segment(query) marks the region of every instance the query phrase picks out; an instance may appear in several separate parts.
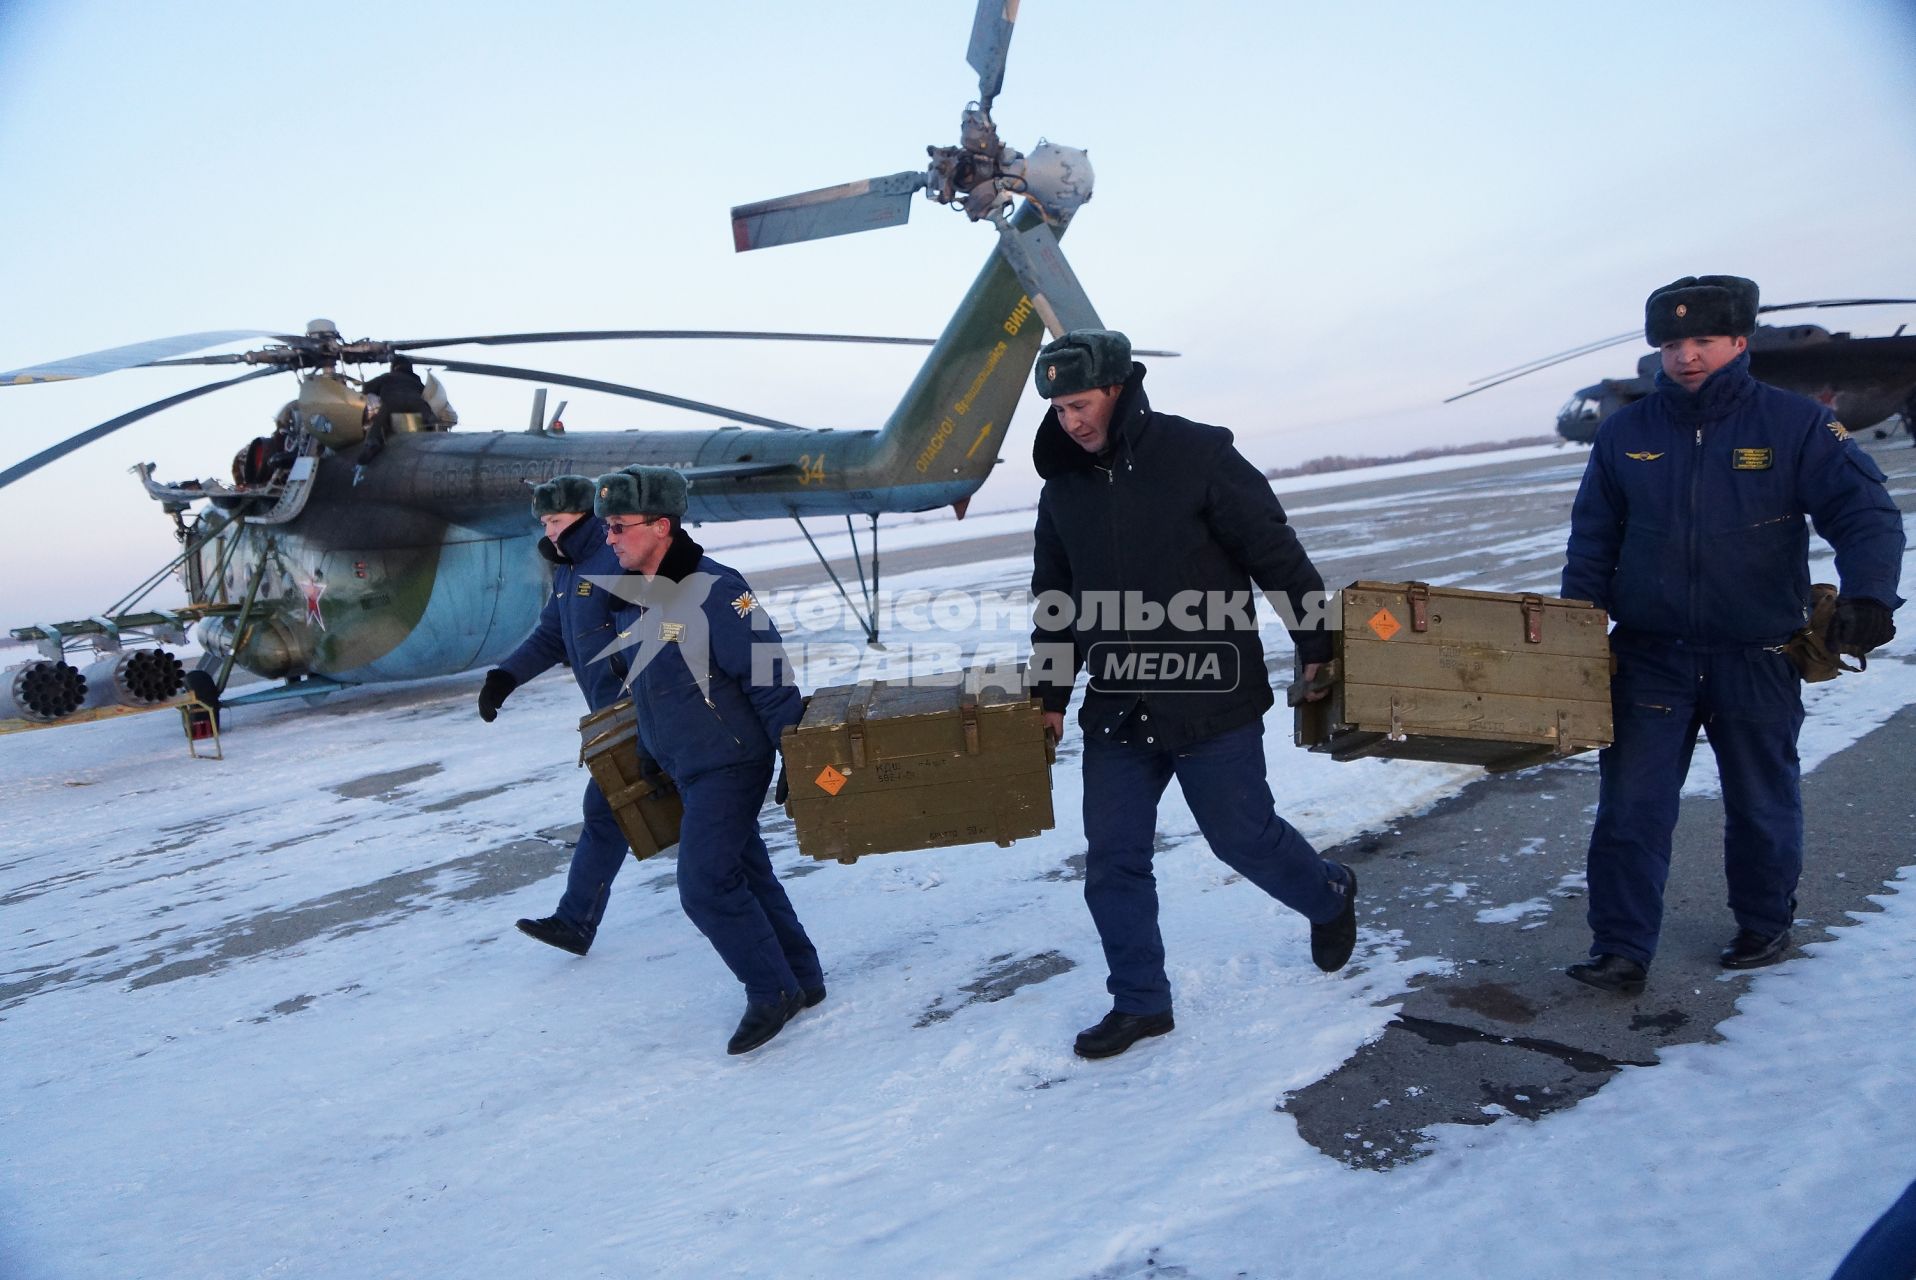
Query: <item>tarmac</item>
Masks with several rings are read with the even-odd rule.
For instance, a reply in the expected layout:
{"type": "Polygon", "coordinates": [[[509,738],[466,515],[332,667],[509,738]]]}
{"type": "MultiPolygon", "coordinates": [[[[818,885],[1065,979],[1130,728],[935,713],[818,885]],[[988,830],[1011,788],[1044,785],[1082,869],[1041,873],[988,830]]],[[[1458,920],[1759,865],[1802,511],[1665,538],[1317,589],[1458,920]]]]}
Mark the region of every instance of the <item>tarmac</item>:
{"type": "MultiPolygon", "coordinates": [[[[1278,1102],[1314,1147],[1354,1168],[1387,1168],[1429,1152],[1433,1126],[1539,1117],[1589,1098],[1626,1066],[1653,1067],[1667,1046],[1715,1041],[1758,973],[1724,971],[1716,956],[1734,932],[1721,869],[1722,805],[1716,798],[1686,798],[1677,829],[1660,948],[1645,992],[1634,998],[1602,993],[1569,980],[1562,971],[1587,955],[1583,863],[1598,790],[1595,756],[1588,755],[1511,774],[1484,776],[1431,809],[1322,852],[1356,868],[1362,887],[1359,920],[1372,946],[1434,960],[1382,1033],[1333,1073],[1278,1102]]],[[[1487,590],[1556,592],[1570,505],[1588,451],[1567,448],[1561,456],[1293,493],[1283,501],[1326,583],[1415,580],[1487,590]]],[[[1869,900],[1915,858],[1916,804],[1908,761],[1916,756],[1916,706],[1908,707],[1804,776],[1807,848],[1790,963],[1839,963],[1805,950],[1857,915],[1880,910],[1869,900]]],[[[1030,536],[1014,534],[898,551],[884,560],[889,573],[1030,554],[1030,536]]],[[[1891,490],[1904,512],[1916,511],[1916,451],[1900,439],[1864,442],[1891,478],[1891,490]]],[[[753,576],[764,587],[813,582],[814,567],[753,576]]],[[[1274,684],[1289,680],[1289,657],[1271,661],[1274,684]]]]}

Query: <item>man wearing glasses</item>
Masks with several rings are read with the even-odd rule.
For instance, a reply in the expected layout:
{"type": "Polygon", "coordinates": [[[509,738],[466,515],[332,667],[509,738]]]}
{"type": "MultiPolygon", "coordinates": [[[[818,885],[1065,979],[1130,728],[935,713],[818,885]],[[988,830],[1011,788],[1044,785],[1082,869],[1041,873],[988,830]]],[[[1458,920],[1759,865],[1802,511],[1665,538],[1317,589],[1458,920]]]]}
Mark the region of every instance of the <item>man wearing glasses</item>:
{"type": "MultiPolygon", "coordinates": [[[[544,529],[538,550],[554,566],[552,591],[533,631],[517,649],[487,675],[478,697],[478,714],[488,723],[495,720],[503,702],[520,685],[561,662],[569,665],[590,710],[596,712],[620,699],[624,666],[617,656],[604,653],[613,634],[614,597],[590,579],[618,573],[618,561],[606,543],[601,523],[592,513],[596,485],[590,477],[564,474],[534,488],[531,507],[544,529]]],[[[573,854],[565,891],[554,915],[517,921],[517,929],[534,939],[581,957],[589,951],[607,906],[611,885],[622,865],[629,847],[596,781],[587,783],[583,806],[584,825],[573,854]]]]}
{"type": "Polygon", "coordinates": [[[685,477],[671,468],[636,466],[599,477],[594,508],[625,576],[618,584],[617,644],[627,659],[641,745],[675,781],[684,803],[676,879],[685,912],[745,988],[747,1008],[728,1044],[728,1053],[744,1054],[768,1042],[795,1014],[824,1000],[826,993],[818,955],[772,867],[758,824],[783,729],[801,718],[801,697],[790,681],[778,632],[738,572],[708,557],[681,525],[688,503],[685,477]]]}

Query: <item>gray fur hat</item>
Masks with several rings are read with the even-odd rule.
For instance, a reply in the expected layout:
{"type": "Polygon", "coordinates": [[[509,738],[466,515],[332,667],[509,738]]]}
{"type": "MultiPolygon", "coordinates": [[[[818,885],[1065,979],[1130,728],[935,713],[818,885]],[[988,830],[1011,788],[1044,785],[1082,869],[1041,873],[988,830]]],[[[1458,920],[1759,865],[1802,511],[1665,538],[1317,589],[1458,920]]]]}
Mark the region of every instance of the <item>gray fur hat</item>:
{"type": "Polygon", "coordinates": [[[580,513],[590,514],[593,510],[596,485],[592,478],[581,475],[560,475],[533,488],[531,505],[534,518],[542,518],[549,515],[580,513]]]}
{"type": "Polygon", "coordinates": [[[1718,335],[1747,337],[1756,329],[1759,292],[1757,284],[1747,278],[1723,275],[1682,278],[1651,293],[1645,304],[1645,337],[1652,347],[1681,338],[1718,335]]]}
{"type": "Polygon", "coordinates": [[[596,498],[593,504],[593,512],[600,517],[634,515],[683,517],[687,509],[688,482],[679,471],[667,467],[634,465],[600,476],[596,482],[596,498]]]}
{"type": "Polygon", "coordinates": [[[1122,332],[1096,329],[1072,330],[1042,347],[1034,367],[1034,382],[1039,395],[1047,400],[1059,395],[1071,395],[1099,387],[1122,384],[1130,377],[1132,366],[1131,343],[1122,332]]]}

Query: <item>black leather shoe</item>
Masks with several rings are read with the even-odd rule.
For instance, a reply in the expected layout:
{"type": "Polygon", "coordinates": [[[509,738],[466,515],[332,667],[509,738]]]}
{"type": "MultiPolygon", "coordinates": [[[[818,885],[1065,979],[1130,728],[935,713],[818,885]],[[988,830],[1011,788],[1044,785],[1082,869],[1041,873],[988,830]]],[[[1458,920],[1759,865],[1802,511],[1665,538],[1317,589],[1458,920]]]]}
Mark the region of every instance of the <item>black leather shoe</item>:
{"type": "Polygon", "coordinates": [[[1079,1033],[1075,1040],[1074,1049],[1077,1055],[1089,1059],[1098,1059],[1122,1054],[1140,1039],[1166,1034],[1175,1028],[1171,1011],[1145,1015],[1129,1014],[1113,1010],[1094,1026],[1079,1033]]]}
{"type": "Polygon", "coordinates": [[[515,926],[524,934],[546,944],[579,956],[586,955],[591,945],[591,939],[574,926],[561,920],[556,915],[538,919],[519,919],[515,926]]]}
{"type": "Polygon", "coordinates": [[[1619,994],[1636,995],[1644,989],[1647,973],[1645,966],[1627,958],[1611,954],[1601,954],[1589,962],[1569,966],[1565,973],[1571,978],[1594,988],[1619,994]]]}
{"type": "Polygon", "coordinates": [[[1787,928],[1774,935],[1766,937],[1749,930],[1740,930],[1720,954],[1720,962],[1723,968],[1736,970],[1763,967],[1779,962],[1792,945],[1791,930],[1787,928]]]}
{"type": "Polygon", "coordinates": [[[1356,939],[1355,898],[1357,887],[1354,871],[1347,866],[1342,866],[1346,879],[1344,887],[1345,905],[1339,915],[1322,924],[1313,924],[1311,931],[1311,951],[1313,962],[1324,972],[1335,972],[1347,964],[1353,952],[1356,939]]]}
{"type": "Polygon", "coordinates": [[[804,996],[797,992],[789,992],[773,1003],[748,1003],[746,1010],[727,1047],[728,1054],[740,1055],[758,1048],[779,1034],[788,1021],[804,1007],[804,996]]]}
{"type": "Polygon", "coordinates": [[[812,1008],[823,1002],[827,996],[827,988],[822,984],[816,987],[806,988],[803,992],[803,1008],[812,1008]]]}

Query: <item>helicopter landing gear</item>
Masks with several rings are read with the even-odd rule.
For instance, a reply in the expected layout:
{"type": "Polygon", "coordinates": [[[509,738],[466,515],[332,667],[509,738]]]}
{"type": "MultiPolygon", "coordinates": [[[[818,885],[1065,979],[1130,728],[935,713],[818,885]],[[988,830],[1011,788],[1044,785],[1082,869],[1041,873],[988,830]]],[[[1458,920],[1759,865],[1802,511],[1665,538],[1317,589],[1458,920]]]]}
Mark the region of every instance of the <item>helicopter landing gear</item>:
{"type": "Polygon", "coordinates": [[[878,517],[875,513],[870,515],[871,576],[867,585],[856,529],[848,512],[845,518],[864,606],[862,611],[800,517],[794,513],[793,518],[822,566],[864,630],[868,646],[881,647],[877,622],[877,599],[879,583],[878,517]]]}

